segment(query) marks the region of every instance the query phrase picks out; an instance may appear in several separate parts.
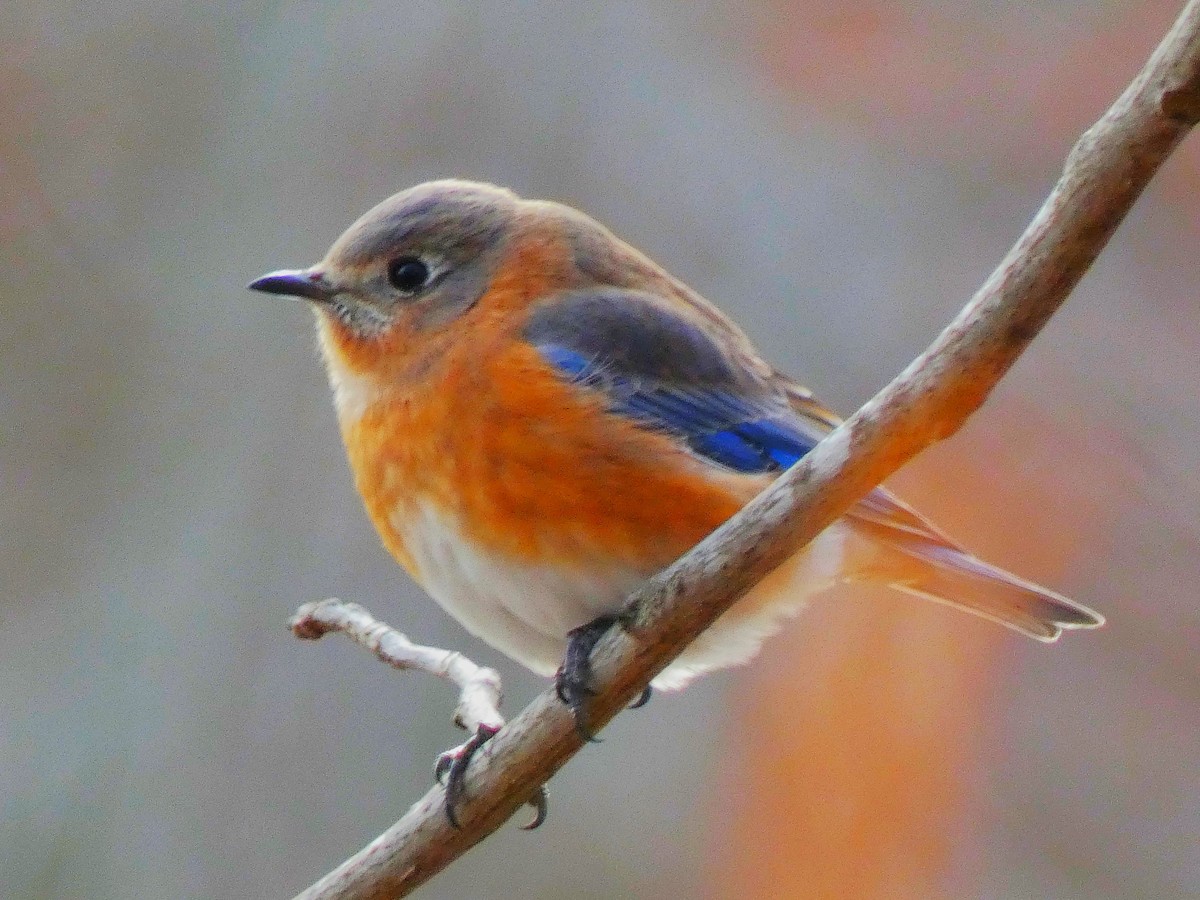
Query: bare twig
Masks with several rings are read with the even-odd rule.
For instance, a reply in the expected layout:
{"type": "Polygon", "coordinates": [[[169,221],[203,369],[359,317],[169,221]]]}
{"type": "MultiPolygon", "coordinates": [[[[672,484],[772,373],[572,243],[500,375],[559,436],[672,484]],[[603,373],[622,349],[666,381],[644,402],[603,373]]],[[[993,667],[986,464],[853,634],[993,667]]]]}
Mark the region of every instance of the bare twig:
{"type": "Polygon", "coordinates": [[[301,605],[288,624],[297,637],[313,641],[332,631],[343,633],[393,667],[403,670],[415,669],[452,681],[460,690],[460,699],[454,715],[455,723],[473,732],[481,728],[496,731],[506,723],[499,711],[502,694],[499,674],[492,669],[479,666],[458,652],[416,644],[400,632],[373,617],[370,612],[358,604],[333,598],[301,605]]]}
{"type": "MultiPolygon", "coordinates": [[[[400,670],[416,670],[452,681],[460,690],[460,698],[454,713],[454,723],[472,733],[467,741],[440,754],[435,767],[435,776],[440,782],[461,757],[469,757],[480,743],[495,734],[506,722],[498,710],[503,698],[500,677],[494,669],[479,666],[459,652],[414,643],[406,635],[377,619],[360,604],[332,598],[301,605],[288,623],[297,638],[315,641],[330,632],[341,632],[376,655],[382,661],[400,670]]],[[[544,821],[548,809],[545,787],[533,793],[527,802],[535,809],[535,816],[525,828],[534,829],[544,821]]]]}
{"type": "MultiPolygon", "coordinates": [[[[1200,117],[1200,0],[1191,0],[1140,74],[1106,114],[1077,142],[1051,195],[1023,235],[965,309],[924,354],[760,496],[688,554],[633,595],[623,629],[614,629],[597,645],[592,658],[599,693],[590,707],[590,722],[599,728],[618,712],[697,635],[763,577],[921,449],[954,433],[980,404],[1084,274],[1161,163],[1200,117]]],[[[460,831],[447,823],[440,788],[434,788],[380,837],[300,895],[305,900],[361,900],[405,896],[507,820],[582,745],[571,718],[552,690],[542,694],[487,745],[470,766],[466,784],[468,799],[459,810],[460,831]]]]}

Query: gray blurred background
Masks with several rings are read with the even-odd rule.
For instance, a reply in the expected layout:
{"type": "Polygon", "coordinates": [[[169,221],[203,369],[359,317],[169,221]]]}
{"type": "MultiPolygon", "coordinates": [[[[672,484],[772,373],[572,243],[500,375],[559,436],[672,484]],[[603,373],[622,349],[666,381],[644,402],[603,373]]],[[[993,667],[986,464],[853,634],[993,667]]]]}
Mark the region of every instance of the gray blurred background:
{"type": "MultiPolygon", "coordinates": [[[[452,689],[427,677],[395,674],[341,639],[301,645],[283,625],[299,602],[333,595],[361,601],[420,641],[458,648],[503,672],[511,713],[543,686],[444,617],[386,556],[360,507],[345,464],[305,309],[243,290],[262,271],[314,262],[348,222],[385,195],[431,176],[478,177],[583,207],[731,312],[777,365],[802,377],[831,405],[848,412],[899,370],[958,309],[1033,214],[1071,143],[1133,75],[1177,11],[1178,2],[929,2],[556,4],[219,2],[26,0],[0,6],[0,373],[0,896],[7,898],[284,897],[298,891],[398,818],[427,787],[435,754],[455,742],[452,689]]],[[[551,821],[532,836],[509,825],[422,890],[423,897],[947,896],[1068,898],[1200,896],[1200,479],[1197,138],[1171,161],[1072,299],[962,436],[927,453],[896,480],[907,497],[989,558],[1102,609],[1111,626],[1046,647],[908,600],[863,593],[824,602],[774,643],[760,662],[623,716],[551,783],[551,821]],[[879,842],[822,832],[863,777],[887,769],[903,800],[883,810],[866,798],[858,822],[923,845],[915,875],[877,853],[881,881],[854,885],[836,871],[865,871],[879,842]],[[901,731],[923,724],[929,737],[909,767],[901,731]],[[885,657],[897,668],[854,680],[885,657]]]]}

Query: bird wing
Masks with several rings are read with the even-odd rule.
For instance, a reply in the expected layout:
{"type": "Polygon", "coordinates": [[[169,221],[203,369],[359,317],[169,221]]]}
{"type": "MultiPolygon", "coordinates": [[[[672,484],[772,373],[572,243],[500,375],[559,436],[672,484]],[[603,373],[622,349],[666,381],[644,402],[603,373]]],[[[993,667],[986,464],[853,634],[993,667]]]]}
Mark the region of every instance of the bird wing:
{"type": "Polygon", "coordinates": [[[605,394],[611,411],[647,428],[672,436],[708,462],[744,473],[767,473],[785,469],[811,450],[823,433],[792,407],[785,391],[749,366],[741,365],[734,348],[722,345],[721,336],[653,294],[619,289],[596,289],[560,294],[535,308],[524,330],[524,338],[567,379],[605,394]]]}
{"type": "MultiPolygon", "coordinates": [[[[611,287],[561,293],[535,307],[522,335],[563,376],[580,385],[604,393],[611,411],[643,426],[670,435],[706,461],[738,472],[767,474],[782,471],[798,461],[842,420],[801,385],[769,368],[757,358],[746,358],[748,342],[731,322],[690,316],[690,310],[648,293],[611,287]]],[[[886,489],[877,488],[852,509],[848,515],[899,537],[915,538],[926,549],[959,547],[886,489]]]]}

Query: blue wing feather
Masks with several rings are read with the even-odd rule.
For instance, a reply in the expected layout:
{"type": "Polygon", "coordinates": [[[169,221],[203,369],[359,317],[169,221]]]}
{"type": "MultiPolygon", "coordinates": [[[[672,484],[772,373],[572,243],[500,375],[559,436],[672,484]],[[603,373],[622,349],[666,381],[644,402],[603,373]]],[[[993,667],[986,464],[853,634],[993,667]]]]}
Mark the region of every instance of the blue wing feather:
{"type": "Polygon", "coordinates": [[[536,310],[524,334],[546,360],[575,382],[604,392],[613,412],[675,437],[699,455],[715,463],[740,472],[763,473],[786,469],[813,448],[821,433],[791,408],[784,393],[751,373],[739,370],[703,330],[633,291],[605,290],[564,295],[536,310]]]}

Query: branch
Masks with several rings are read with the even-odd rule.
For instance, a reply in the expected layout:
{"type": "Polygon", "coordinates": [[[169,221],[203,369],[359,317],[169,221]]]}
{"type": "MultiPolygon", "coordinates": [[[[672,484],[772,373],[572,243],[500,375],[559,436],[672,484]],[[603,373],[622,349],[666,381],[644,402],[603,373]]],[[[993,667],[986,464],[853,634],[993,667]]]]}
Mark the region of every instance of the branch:
{"type": "MultiPolygon", "coordinates": [[[[384,662],[400,670],[417,670],[451,681],[460,688],[460,698],[454,714],[454,723],[472,734],[467,741],[440,754],[435,767],[435,779],[442,782],[453,766],[462,764],[460,759],[471,755],[481,743],[498,732],[506,722],[499,711],[502,695],[500,676],[494,669],[479,666],[459,652],[414,643],[405,635],[376,618],[361,605],[332,598],[321,601],[307,603],[299,607],[288,624],[296,637],[305,640],[317,640],[331,632],[341,632],[384,662]]],[[[534,818],[524,828],[531,830],[543,823],[547,812],[547,799],[544,787],[533,793],[527,802],[535,809],[534,818]]]]}
{"type": "Polygon", "coordinates": [[[289,622],[289,627],[298,638],[315,641],[331,631],[341,632],[391,666],[401,670],[416,669],[451,681],[460,688],[460,700],[454,715],[455,723],[473,733],[481,729],[496,731],[505,724],[499,710],[502,695],[500,677],[495,670],[479,666],[460,653],[412,643],[405,635],[376,619],[361,605],[332,598],[302,605],[289,622]]]}
{"type": "MultiPolygon", "coordinates": [[[[599,691],[589,710],[590,721],[600,728],[633,699],[684,647],[749,589],[920,450],[955,433],[992,390],[1084,274],[1159,166],[1200,117],[1200,0],[1191,0],[1140,74],[1102,118],[1081,137],[1067,159],[1062,176],[1029,227],[964,310],[916,361],[751,503],[682,558],[631,596],[622,629],[612,629],[597,646],[591,658],[599,691]]],[[[405,896],[501,825],[582,746],[570,714],[550,689],[539,696],[475,756],[466,776],[466,799],[458,809],[461,830],[447,823],[441,787],[433,787],[396,825],[300,895],[298,900],[362,900],[405,896]]]]}

